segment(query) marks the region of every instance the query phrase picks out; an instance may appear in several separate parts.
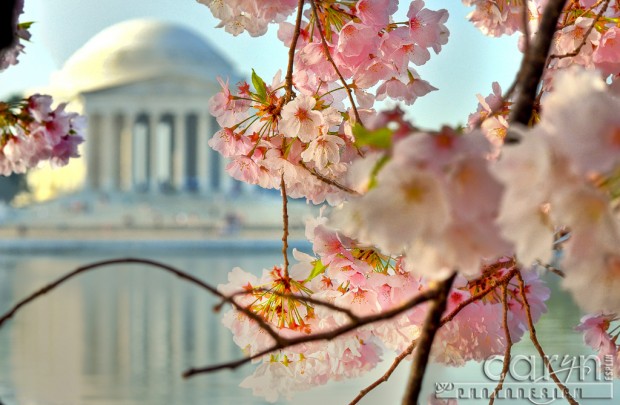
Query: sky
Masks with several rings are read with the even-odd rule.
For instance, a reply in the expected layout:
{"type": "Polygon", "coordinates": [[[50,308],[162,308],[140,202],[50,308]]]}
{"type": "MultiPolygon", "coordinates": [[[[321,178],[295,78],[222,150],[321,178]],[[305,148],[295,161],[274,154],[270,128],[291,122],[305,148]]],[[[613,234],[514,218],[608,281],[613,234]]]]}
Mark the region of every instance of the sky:
{"type": "MultiPolygon", "coordinates": [[[[51,73],[61,68],[66,59],[90,38],[109,25],[133,18],[151,18],[182,24],[197,32],[235,66],[240,73],[248,75],[252,68],[265,79],[271,78],[278,69],[286,70],[286,50],[276,36],[277,26],[272,26],[264,37],[252,38],[245,33],[236,38],[215,27],[217,23],[207,7],[192,0],[25,0],[25,12],[19,21],[33,21],[31,42],[26,44],[26,54],[20,56],[20,63],[0,73],[0,99],[17,92],[32,91],[48,84],[51,73]]],[[[427,7],[433,9],[448,8],[450,15],[447,25],[450,31],[450,40],[439,55],[434,55],[427,64],[417,69],[422,77],[440,90],[419,99],[413,106],[407,108],[408,115],[416,125],[426,128],[437,128],[443,124],[465,124],[468,114],[476,110],[477,103],[476,94],[489,95],[493,81],[498,81],[504,89],[510,86],[520,62],[521,56],[517,49],[517,37],[495,39],[485,37],[465,19],[469,10],[456,0],[426,0],[427,7]]],[[[401,16],[406,12],[408,3],[401,0],[401,16]]]]}

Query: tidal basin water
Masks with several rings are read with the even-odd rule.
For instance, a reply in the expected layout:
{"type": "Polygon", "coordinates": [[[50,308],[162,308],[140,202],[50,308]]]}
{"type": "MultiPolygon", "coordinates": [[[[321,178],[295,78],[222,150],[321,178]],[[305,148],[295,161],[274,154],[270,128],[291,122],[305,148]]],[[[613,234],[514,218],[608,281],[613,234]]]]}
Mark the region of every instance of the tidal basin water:
{"type": "MultiPolygon", "coordinates": [[[[138,265],[122,265],[93,271],[76,278],[28,306],[0,329],[0,399],[3,404],[115,405],[202,404],[217,405],[266,403],[238,385],[254,366],[246,366],[235,372],[226,371],[185,380],[181,378],[182,371],[192,366],[201,366],[238,358],[242,354],[232,341],[230,332],[220,324],[220,314],[212,312],[216,301],[204,291],[160,270],[138,265]]],[[[0,312],[4,312],[18,300],[68,271],[95,260],[124,256],[128,252],[80,253],[48,255],[0,255],[0,312]]],[[[152,252],[133,251],[131,256],[156,259],[185,270],[215,285],[225,282],[229,269],[238,266],[257,273],[282,261],[275,249],[261,254],[230,251],[157,255],[152,252]]],[[[571,330],[580,319],[580,312],[564,294],[555,294],[549,312],[537,326],[540,342],[549,354],[576,356],[592,354],[581,343],[581,336],[571,330]]],[[[346,404],[363,388],[389,368],[391,353],[385,351],[385,361],[375,371],[359,379],[337,382],[299,394],[289,404],[346,404]]],[[[425,382],[423,397],[435,391],[437,384],[449,383],[468,387],[489,382],[480,363],[469,363],[464,367],[450,369],[432,364],[425,382]]],[[[400,403],[410,364],[405,361],[389,381],[368,396],[361,403],[386,405],[400,403]]],[[[585,400],[581,404],[614,404],[620,401],[620,386],[611,383],[607,387],[595,386],[601,392],[608,388],[616,399],[585,400]]],[[[536,352],[527,338],[514,349],[514,354],[528,358],[536,352]]],[[[526,404],[533,401],[522,398],[496,402],[526,404]]],[[[489,403],[481,399],[459,400],[463,404],[489,403]]],[[[555,283],[551,284],[554,293],[559,289],[555,283]]]]}

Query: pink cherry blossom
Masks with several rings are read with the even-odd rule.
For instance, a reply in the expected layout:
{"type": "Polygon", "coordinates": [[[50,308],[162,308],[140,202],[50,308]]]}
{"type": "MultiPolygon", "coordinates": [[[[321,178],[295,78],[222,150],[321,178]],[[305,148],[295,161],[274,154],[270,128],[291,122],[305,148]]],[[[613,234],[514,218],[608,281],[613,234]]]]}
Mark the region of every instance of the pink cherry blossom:
{"type": "Polygon", "coordinates": [[[286,104],[282,109],[282,118],[279,129],[286,137],[297,138],[304,142],[310,142],[316,133],[316,127],[323,123],[323,117],[320,112],[313,109],[316,104],[316,100],[313,97],[301,94],[292,101],[286,104]]]}
{"type": "Polygon", "coordinates": [[[596,67],[601,70],[607,75],[620,73],[620,28],[614,26],[608,29],[599,40],[599,44],[593,54],[593,61],[596,67]]]}

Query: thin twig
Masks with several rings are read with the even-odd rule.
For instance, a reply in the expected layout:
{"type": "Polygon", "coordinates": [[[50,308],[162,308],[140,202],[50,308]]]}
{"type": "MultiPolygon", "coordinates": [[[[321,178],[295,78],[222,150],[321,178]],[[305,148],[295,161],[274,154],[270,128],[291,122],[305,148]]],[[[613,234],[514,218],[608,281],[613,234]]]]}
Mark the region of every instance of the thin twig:
{"type": "Polygon", "coordinates": [[[333,67],[340,80],[344,87],[352,106],[353,111],[356,119],[356,122],[363,126],[363,123],[360,116],[358,111],[350,88],[337,66],[330,53],[328,45],[323,32],[323,28],[320,21],[316,4],[315,0],[310,0],[310,2],[315,19],[316,24],[318,29],[322,44],[325,55],[327,59],[333,67]]]}
{"type": "Polygon", "coordinates": [[[169,265],[149,259],[131,258],[120,258],[101,261],[82,266],[50,283],[46,285],[20,301],[0,317],[0,329],[5,322],[13,317],[16,312],[29,303],[42,296],[76,276],[88,271],[113,265],[124,264],[139,264],[151,266],[166,271],[175,275],[208,291],[214,295],[226,301],[231,303],[234,307],[245,315],[257,322],[259,326],[269,334],[276,342],[280,342],[282,339],[261,317],[248,309],[237,303],[231,298],[227,297],[216,289],[216,288],[188,273],[175,268],[169,265]]]}
{"type": "Polygon", "coordinates": [[[441,316],[445,310],[447,305],[447,300],[451,287],[456,276],[456,271],[447,279],[439,282],[437,297],[431,303],[424,324],[412,361],[412,370],[403,400],[403,405],[414,405],[418,404],[418,399],[421,389],[432,346],[436,333],[440,326],[441,322],[441,316]]]}
{"type": "Polygon", "coordinates": [[[381,377],[365,388],[361,390],[359,394],[348,404],[350,405],[354,405],[358,403],[361,399],[378,386],[383,383],[387,381],[398,366],[404,359],[412,353],[415,348],[417,344],[417,338],[402,352],[397,356],[395,358],[391,366],[381,377]]]}
{"type": "Polygon", "coordinates": [[[264,356],[278,350],[308,342],[324,340],[330,340],[365,325],[385,320],[390,319],[422,303],[435,298],[439,292],[437,289],[432,288],[424,291],[411,298],[402,305],[386,311],[362,317],[356,322],[352,322],[338,327],[330,331],[306,335],[293,338],[282,338],[273,345],[252,355],[236,360],[205,367],[197,368],[191,368],[182,374],[186,378],[194,376],[198,374],[208,373],[224,369],[235,369],[253,360],[264,356]]]}
{"type": "Polygon", "coordinates": [[[572,396],[564,384],[559,380],[548,358],[538,340],[531,313],[531,309],[525,293],[525,286],[524,281],[520,273],[516,273],[516,277],[518,281],[520,291],[520,295],[525,309],[529,330],[530,338],[542,359],[545,366],[549,372],[551,377],[559,388],[564,394],[568,402],[572,405],[578,405],[578,403],[572,396]]]}
{"type": "Polygon", "coordinates": [[[512,340],[508,323],[508,313],[509,309],[507,295],[508,289],[505,284],[501,286],[502,290],[503,318],[503,326],[505,335],[506,343],[506,347],[504,355],[502,370],[500,380],[490,398],[489,405],[493,405],[496,397],[503,387],[504,382],[508,372],[511,359],[512,340]]]}
{"type": "MultiPolygon", "coordinates": [[[[510,121],[523,124],[528,125],[533,112],[535,95],[547,63],[547,57],[556,28],[558,20],[564,7],[566,0],[549,0],[543,12],[541,22],[536,36],[527,53],[524,55],[518,75],[520,85],[518,97],[513,107],[510,121]]],[[[505,139],[505,143],[515,143],[520,141],[514,134],[508,133],[505,139]]]]}
{"type": "MultiPolygon", "coordinates": [[[[468,305],[484,297],[496,289],[500,285],[504,285],[510,281],[518,270],[512,269],[505,275],[496,281],[489,284],[489,287],[470,297],[462,302],[447,315],[442,318],[441,322],[441,326],[452,320],[456,315],[468,305]]],[[[380,377],[371,384],[360,391],[360,392],[349,405],[355,405],[366,395],[382,383],[387,381],[402,361],[412,353],[417,344],[417,340],[414,340],[408,347],[397,356],[395,358],[389,369],[380,377]]]]}
{"type": "Polygon", "coordinates": [[[282,247],[282,252],[284,263],[283,267],[283,271],[285,279],[289,279],[288,266],[289,268],[288,251],[289,222],[288,217],[288,204],[287,197],[286,186],[284,178],[284,173],[281,176],[281,181],[282,207],[283,224],[282,247]]]}
{"type": "Polygon", "coordinates": [[[554,54],[550,55],[550,58],[560,59],[577,56],[585,45],[588,37],[595,27],[601,17],[607,9],[610,2],[610,0],[601,0],[595,4],[588,10],[584,13],[584,14],[593,9],[602,3],[603,5],[601,9],[597,14],[591,25],[585,33],[583,39],[575,50],[571,52],[564,54],[560,55],[554,54]]]}
{"type": "Polygon", "coordinates": [[[294,31],[291,43],[289,50],[287,72],[285,78],[285,88],[286,92],[285,97],[285,102],[290,101],[293,97],[293,78],[292,80],[294,65],[294,60],[295,52],[298,40],[301,30],[301,23],[303,14],[303,10],[304,0],[299,0],[298,3],[296,19],[294,31]]]}
{"type": "Polygon", "coordinates": [[[350,194],[357,195],[361,195],[357,191],[350,188],[340,183],[321,174],[312,169],[308,168],[304,162],[300,161],[300,166],[304,168],[308,172],[319,180],[327,184],[335,187],[350,194]]]}

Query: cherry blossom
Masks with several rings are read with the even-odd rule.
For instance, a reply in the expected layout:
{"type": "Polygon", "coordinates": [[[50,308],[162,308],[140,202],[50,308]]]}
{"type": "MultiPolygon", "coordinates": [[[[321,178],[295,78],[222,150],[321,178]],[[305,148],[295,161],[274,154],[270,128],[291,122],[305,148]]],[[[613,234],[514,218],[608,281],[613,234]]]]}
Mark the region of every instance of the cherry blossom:
{"type": "Polygon", "coordinates": [[[0,117],[6,125],[2,128],[2,141],[0,145],[0,173],[5,176],[15,173],[25,173],[28,169],[38,166],[40,162],[49,161],[54,167],[65,166],[71,158],[79,157],[78,146],[83,140],[83,134],[85,127],[85,118],[75,113],[66,113],[66,104],[60,104],[52,111],[52,100],[50,96],[37,94],[13,104],[0,103],[0,117]]]}

